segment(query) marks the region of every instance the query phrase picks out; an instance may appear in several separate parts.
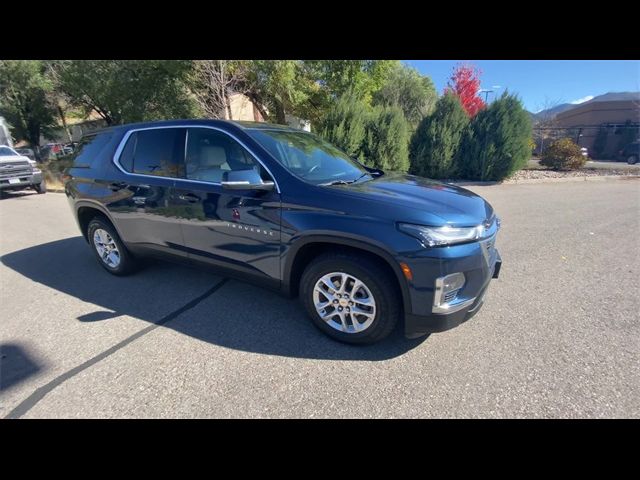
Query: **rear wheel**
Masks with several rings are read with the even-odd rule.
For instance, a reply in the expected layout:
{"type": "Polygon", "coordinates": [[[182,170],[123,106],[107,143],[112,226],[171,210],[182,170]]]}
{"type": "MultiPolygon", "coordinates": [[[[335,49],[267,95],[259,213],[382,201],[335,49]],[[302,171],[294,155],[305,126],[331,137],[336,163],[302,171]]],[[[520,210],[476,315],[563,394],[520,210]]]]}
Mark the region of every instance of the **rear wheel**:
{"type": "Polygon", "coordinates": [[[634,155],[632,155],[627,158],[627,163],[632,165],[637,163],[638,159],[638,157],[634,155]]]}
{"type": "Polygon", "coordinates": [[[326,334],[339,341],[354,344],[370,344],[381,340],[389,335],[397,323],[400,313],[400,306],[395,284],[386,271],[367,257],[349,253],[332,253],[317,257],[306,268],[302,276],[300,286],[302,302],[315,325],[326,334]]]}
{"type": "Polygon", "coordinates": [[[135,271],[137,264],[134,258],[128,251],[112,225],[101,218],[94,218],[89,223],[87,229],[87,237],[97,258],[102,267],[111,273],[120,276],[127,275],[135,271]]]}

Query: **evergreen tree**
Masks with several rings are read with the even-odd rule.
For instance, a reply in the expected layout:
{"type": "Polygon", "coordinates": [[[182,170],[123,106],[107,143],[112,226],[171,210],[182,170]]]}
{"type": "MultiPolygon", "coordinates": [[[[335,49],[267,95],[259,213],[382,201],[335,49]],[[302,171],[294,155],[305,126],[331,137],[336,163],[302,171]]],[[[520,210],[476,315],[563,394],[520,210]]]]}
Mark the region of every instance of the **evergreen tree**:
{"type": "Polygon", "coordinates": [[[386,170],[401,172],[407,172],[409,165],[408,151],[409,133],[409,126],[400,107],[391,106],[387,107],[378,106],[373,109],[367,128],[364,151],[367,165],[386,170]]]}
{"type": "Polygon", "coordinates": [[[530,157],[529,140],[532,134],[531,119],[518,98],[505,92],[499,99],[493,102],[486,108],[481,110],[472,120],[464,136],[461,146],[458,169],[464,178],[496,181],[504,179],[517,170],[523,168],[530,157]]]}
{"type": "Polygon", "coordinates": [[[449,92],[439,99],[432,115],[423,119],[413,136],[410,149],[411,173],[421,176],[433,178],[446,178],[453,175],[454,160],[457,155],[463,133],[469,122],[468,117],[457,96],[449,92]]]}
{"type": "Polygon", "coordinates": [[[353,158],[363,159],[363,146],[365,139],[367,127],[371,115],[370,110],[363,102],[352,95],[348,94],[342,96],[331,110],[327,113],[319,130],[320,134],[323,138],[341,149],[353,158]]]}

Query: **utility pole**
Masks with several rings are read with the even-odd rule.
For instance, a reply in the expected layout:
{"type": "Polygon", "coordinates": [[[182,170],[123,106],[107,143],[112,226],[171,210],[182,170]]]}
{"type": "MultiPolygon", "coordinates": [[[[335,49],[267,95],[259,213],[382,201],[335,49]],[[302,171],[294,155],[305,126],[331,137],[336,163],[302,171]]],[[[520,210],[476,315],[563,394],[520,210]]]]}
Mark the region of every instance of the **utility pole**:
{"type": "Polygon", "coordinates": [[[480,89],[479,93],[484,93],[485,95],[485,104],[489,103],[488,102],[488,95],[489,93],[493,93],[493,90],[480,89]]]}

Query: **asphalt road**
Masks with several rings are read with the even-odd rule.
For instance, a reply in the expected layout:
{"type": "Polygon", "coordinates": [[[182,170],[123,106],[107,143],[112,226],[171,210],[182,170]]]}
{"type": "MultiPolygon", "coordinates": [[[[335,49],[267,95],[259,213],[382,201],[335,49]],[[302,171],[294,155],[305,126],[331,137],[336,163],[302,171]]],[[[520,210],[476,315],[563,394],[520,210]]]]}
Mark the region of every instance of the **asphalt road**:
{"type": "Polygon", "coordinates": [[[469,322],[453,330],[416,341],[405,340],[399,332],[378,346],[352,347],[330,341],[310,324],[297,302],[244,283],[223,279],[210,272],[161,263],[153,264],[133,277],[116,278],[103,271],[78,233],[63,194],[14,194],[0,201],[1,368],[0,417],[572,417],[640,417],[640,301],[637,288],[640,275],[640,179],[608,181],[471,187],[490,201],[502,217],[503,227],[497,243],[504,261],[500,279],[494,281],[482,310],[469,322]]]}

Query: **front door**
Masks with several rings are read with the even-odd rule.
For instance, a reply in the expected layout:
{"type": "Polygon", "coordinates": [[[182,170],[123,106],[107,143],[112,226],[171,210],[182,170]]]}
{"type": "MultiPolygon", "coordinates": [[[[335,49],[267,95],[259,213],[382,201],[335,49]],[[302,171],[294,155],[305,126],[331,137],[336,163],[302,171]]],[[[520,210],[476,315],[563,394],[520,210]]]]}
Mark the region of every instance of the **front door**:
{"type": "Polygon", "coordinates": [[[175,195],[185,214],[182,222],[183,238],[190,257],[196,260],[231,269],[240,274],[250,274],[276,282],[280,280],[280,195],[275,189],[271,191],[239,190],[224,190],[221,185],[222,177],[225,171],[256,168],[264,180],[272,180],[267,172],[243,146],[224,132],[209,128],[195,127],[188,129],[184,180],[176,181],[175,195]]]}

